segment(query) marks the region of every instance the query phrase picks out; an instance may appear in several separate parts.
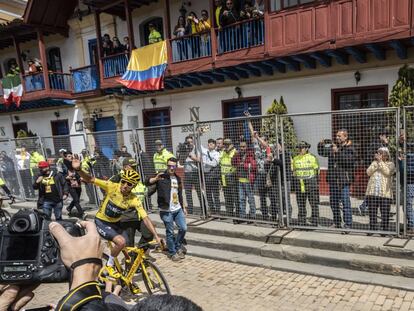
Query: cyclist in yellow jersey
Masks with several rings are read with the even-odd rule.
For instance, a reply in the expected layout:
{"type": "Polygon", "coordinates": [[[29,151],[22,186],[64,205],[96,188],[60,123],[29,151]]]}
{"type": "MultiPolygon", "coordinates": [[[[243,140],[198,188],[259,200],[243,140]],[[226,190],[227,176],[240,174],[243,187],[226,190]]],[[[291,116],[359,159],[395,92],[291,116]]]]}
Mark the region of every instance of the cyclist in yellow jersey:
{"type": "Polygon", "coordinates": [[[157,233],[155,228],[145,211],[139,198],[130,191],[138,184],[140,177],[138,173],[133,170],[128,170],[121,174],[121,183],[114,183],[110,181],[106,181],[93,177],[81,169],[81,163],[76,155],[72,162],[73,169],[78,171],[83,180],[88,183],[92,183],[104,190],[106,194],[96,215],[95,222],[99,234],[105,239],[113,242],[113,246],[107,264],[107,269],[110,275],[114,277],[120,277],[119,273],[113,268],[114,264],[114,258],[118,256],[121,251],[126,245],[126,240],[124,236],[119,222],[121,218],[122,214],[133,209],[137,211],[138,216],[144,223],[159,244],[163,244],[157,233]]]}

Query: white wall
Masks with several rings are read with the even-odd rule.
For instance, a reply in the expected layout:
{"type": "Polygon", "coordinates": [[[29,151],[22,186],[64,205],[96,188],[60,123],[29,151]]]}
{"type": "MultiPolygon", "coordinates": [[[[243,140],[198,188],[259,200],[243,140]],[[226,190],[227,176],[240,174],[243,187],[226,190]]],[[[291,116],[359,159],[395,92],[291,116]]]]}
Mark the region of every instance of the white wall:
{"type": "MultiPolygon", "coordinates": [[[[261,96],[262,106],[262,115],[269,108],[274,98],[278,99],[283,95],[289,113],[331,111],[331,89],[355,87],[354,71],[345,72],[315,76],[272,81],[249,84],[239,83],[244,97],[261,96]]],[[[189,107],[200,106],[200,120],[204,121],[222,119],[222,100],[235,99],[237,95],[233,86],[212,89],[178,93],[171,95],[161,95],[137,99],[130,99],[125,101],[123,107],[124,124],[127,125],[128,116],[138,115],[139,127],[143,127],[142,109],[149,109],[153,108],[149,98],[155,98],[157,102],[156,108],[171,107],[171,120],[173,125],[181,124],[190,122],[190,116],[189,107]]],[[[323,138],[331,138],[331,123],[330,114],[317,116],[295,117],[295,128],[300,139],[305,140],[312,144],[312,152],[316,153],[317,143],[323,138]]],[[[358,86],[388,85],[389,93],[397,78],[399,66],[379,68],[365,70],[360,70],[362,78],[358,86]]],[[[221,123],[212,123],[210,134],[213,139],[223,135],[221,123]]],[[[175,133],[174,141],[178,142],[182,140],[187,133],[183,133],[180,128],[175,133]]]]}

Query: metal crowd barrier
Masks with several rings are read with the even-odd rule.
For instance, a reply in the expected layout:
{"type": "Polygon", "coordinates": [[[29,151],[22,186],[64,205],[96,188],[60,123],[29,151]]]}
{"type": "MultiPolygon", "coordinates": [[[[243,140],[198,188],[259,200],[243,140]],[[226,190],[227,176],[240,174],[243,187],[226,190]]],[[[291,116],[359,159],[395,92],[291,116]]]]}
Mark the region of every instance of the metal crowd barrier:
{"type": "MultiPolygon", "coordinates": [[[[159,142],[170,154],[178,159],[177,173],[183,184],[183,201],[191,218],[266,224],[278,227],[388,235],[413,235],[414,219],[413,205],[414,195],[414,107],[408,107],[403,109],[385,108],[292,114],[280,116],[253,116],[166,126],[158,126],[118,131],[111,131],[54,137],[7,139],[0,141],[0,175],[15,195],[23,199],[34,200],[37,196],[29,188],[33,181],[35,167],[21,160],[22,147],[30,153],[36,152],[54,164],[60,149],[65,149],[91,158],[92,172],[96,177],[107,179],[116,174],[122,169],[122,161],[126,156],[135,158],[143,180],[167,169],[154,164],[154,156],[159,150],[159,142]],[[300,160],[298,144],[301,140],[310,144],[309,153],[314,156],[310,162],[318,164],[313,173],[306,175],[307,163],[300,160]],[[347,135],[352,155],[343,161],[338,140],[347,135]]],[[[105,193],[90,186],[83,186],[81,201],[97,206],[105,193]]],[[[146,187],[145,208],[151,212],[158,212],[157,197],[154,187],[146,187]]]]}

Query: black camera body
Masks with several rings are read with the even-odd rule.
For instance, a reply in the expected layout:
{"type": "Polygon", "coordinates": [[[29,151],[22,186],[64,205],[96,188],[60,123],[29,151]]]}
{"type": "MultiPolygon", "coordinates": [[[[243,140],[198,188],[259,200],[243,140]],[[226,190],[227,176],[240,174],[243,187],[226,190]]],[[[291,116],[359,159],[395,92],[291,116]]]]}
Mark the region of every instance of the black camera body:
{"type": "MultiPolygon", "coordinates": [[[[49,231],[49,227],[50,220],[47,220],[46,216],[35,210],[29,209],[22,209],[11,217],[9,224],[0,226],[0,283],[7,284],[20,284],[49,283],[66,282],[69,278],[69,271],[64,265],[60,257],[59,245],[49,231]]],[[[84,234],[83,229],[72,221],[58,221],[72,236],[80,236],[84,234]]]]}

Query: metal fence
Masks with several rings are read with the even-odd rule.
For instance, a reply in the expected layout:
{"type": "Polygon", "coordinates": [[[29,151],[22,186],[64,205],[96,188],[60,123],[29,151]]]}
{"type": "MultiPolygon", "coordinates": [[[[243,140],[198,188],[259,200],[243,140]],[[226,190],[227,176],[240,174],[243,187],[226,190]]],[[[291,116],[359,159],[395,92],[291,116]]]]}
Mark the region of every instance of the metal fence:
{"type": "MultiPolygon", "coordinates": [[[[143,181],[167,169],[165,160],[172,155],[178,159],[177,175],[183,180],[183,204],[188,207],[190,216],[196,218],[211,218],[227,221],[268,224],[279,227],[388,235],[413,234],[414,220],[413,208],[414,188],[414,107],[400,110],[389,108],[294,114],[279,116],[253,116],[167,126],[159,126],[118,131],[109,131],[66,136],[18,139],[7,139],[0,141],[0,175],[15,195],[23,199],[36,199],[31,185],[36,174],[36,165],[26,158],[40,155],[54,165],[62,148],[81,155],[84,161],[88,156],[91,171],[96,177],[107,179],[120,172],[124,158],[135,157],[143,181]]],[[[82,186],[81,204],[96,206],[105,194],[91,186],[82,186]]],[[[145,206],[148,211],[158,212],[157,196],[153,185],[146,188],[145,206]]]]}
{"type": "Polygon", "coordinates": [[[402,185],[402,194],[404,210],[404,235],[414,236],[414,212],[413,208],[414,192],[414,107],[405,107],[402,112],[403,118],[402,117],[403,127],[397,142],[398,150],[398,161],[400,170],[404,173],[400,175],[400,182],[402,185]]]}
{"type": "Polygon", "coordinates": [[[376,109],[303,114],[294,114],[281,117],[282,144],[284,148],[283,159],[285,171],[284,177],[285,183],[291,182],[291,189],[285,189],[287,201],[290,196],[291,208],[287,210],[287,226],[294,228],[319,228],[349,232],[354,231],[385,234],[399,233],[400,214],[399,201],[399,172],[396,142],[399,136],[398,117],[398,109],[376,109]],[[291,135],[293,124],[301,144],[293,140],[291,135]]]}
{"type": "MultiPolygon", "coordinates": [[[[171,157],[176,157],[178,161],[178,166],[176,172],[183,184],[183,199],[188,208],[188,213],[190,216],[205,217],[206,213],[205,196],[201,178],[202,172],[199,163],[190,157],[198,157],[199,151],[196,147],[196,137],[194,124],[183,124],[171,126],[160,126],[148,128],[141,128],[136,130],[138,147],[140,151],[138,155],[138,159],[141,167],[141,172],[144,178],[154,176],[154,174],[164,172],[167,168],[167,164],[165,160],[171,157]]],[[[148,207],[152,210],[157,210],[157,202],[156,195],[152,195],[148,197],[148,207]]],[[[150,186],[148,190],[151,195],[155,191],[154,186],[150,186]]]]}

